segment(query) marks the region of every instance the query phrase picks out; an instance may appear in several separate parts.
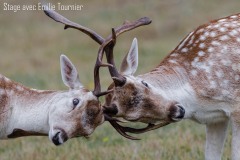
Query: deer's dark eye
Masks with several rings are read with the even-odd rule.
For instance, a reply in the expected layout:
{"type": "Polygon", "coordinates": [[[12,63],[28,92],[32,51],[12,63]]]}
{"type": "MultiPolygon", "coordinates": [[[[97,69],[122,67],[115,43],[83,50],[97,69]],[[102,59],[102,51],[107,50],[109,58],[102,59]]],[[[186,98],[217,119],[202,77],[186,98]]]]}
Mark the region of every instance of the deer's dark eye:
{"type": "Polygon", "coordinates": [[[141,81],[143,85],[144,85],[148,88],[149,87],[147,83],[145,81],[141,81]]]}
{"type": "Polygon", "coordinates": [[[73,104],[75,108],[79,103],[79,99],[78,98],[74,98],[73,100],[73,104]]]}

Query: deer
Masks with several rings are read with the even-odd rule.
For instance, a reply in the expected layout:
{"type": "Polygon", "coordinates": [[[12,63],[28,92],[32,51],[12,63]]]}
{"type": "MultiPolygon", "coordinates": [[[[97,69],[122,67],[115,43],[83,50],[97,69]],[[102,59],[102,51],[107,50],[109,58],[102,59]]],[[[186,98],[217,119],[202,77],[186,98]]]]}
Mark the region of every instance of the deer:
{"type": "MultiPolygon", "coordinates": [[[[237,37],[240,33],[240,14],[238,14],[215,20],[200,26],[196,29],[188,34],[172,52],[165,58],[161,62],[158,66],[151,71],[141,75],[134,76],[138,66],[138,43],[135,37],[129,51],[123,60],[119,72],[114,61],[113,49],[116,43],[116,39],[121,33],[136,28],[136,24],[146,25],[151,23],[151,19],[145,18],[140,19],[134,23],[125,22],[122,27],[112,28],[112,34],[105,39],[94,31],[82,26],[67,19],[61,15],[53,11],[45,10],[45,13],[54,20],[65,25],[65,29],[71,28],[79,30],[89,36],[100,45],[97,61],[99,65],[95,70],[95,74],[100,67],[108,67],[113,83],[109,86],[108,91],[105,95],[105,102],[102,106],[105,121],[109,121],[119,134],[129,139],[137,140],[138,139],[126,133],[131,133],[138,134],[153,130],[185,119],[189,119],[201,124],[206,124],[206,133],[205,160],[217,160],[221,159],[224,144],[229,123],[231,123],[233,136],[232,141],[232,159],[236,160],[240,158],[240,154],[239,150],[240,144],[239,135],[240,137],[239,118],[240,111],[239,104],[239,85],[240,81],[238,60],[240,59],[238,55],[240,39],[237,37]],[[142,122],[148,124],[147,127],[136,129],[119,125],[119,117],[131,122],[142,122]],[[107,63],[103,63],[102,59],[105,52],[107,63]]],[[[98,75],[97,82],[100,80],[98,75]]]]}
{"type": "Polygon", "coordinates": [[[96,127],[104,121],[103,115],[99,101],[97,97],[99,92],[95,91],[95,92],[90,91],[83,86],[79,79],[79,76],[76,68],[70,60],[65,55],[61,55],[60,59],[61,73],[63,83],[70,89],[65,91],[51,90],[40,90],[29,88],[2,75],[0,75],[0,139],[9,139],[27,136],[48,136],[51,141],[56,145],[60,145],[67,141],[68,139],[81,136],[87,137],[93,132],[96,127]]]}
{"type": "MultiPolygon", "coordinates": [[[[136,76],[134,76],[138,66],[138,45],[136,37],[133,41],[130,50],[124,58],[121,64],[120,69],[117,73],[113,73],[111,68],[114,67],[115,72],[117,69],[113,66],[109,66],[110,74],[113,80],[113,84],[108,88],[114,91],[105,96],[104,112],[110,116],[123,118],[128,121],[135,122],[142,122],[149,125],[145,128],[140,130],[136,130],[126,127],[119,128],[123,133],[143,133],[176,122],[186,119],[192,120],[198,123],[206,125],[206,133],[205,156],[205,160],[220,160],[221,158],[229,123],[231,124],[232,130],[232,142],[231,156],[233,160],[240,160],[240,62],[240,14],[237,14],[211,21],[200,26],[186,36],[175,49],[162,60],[159,65],[149,72],[136,76]]],[[[107,58],[114,62],[112,54],[107,55],[107,58]]]]}

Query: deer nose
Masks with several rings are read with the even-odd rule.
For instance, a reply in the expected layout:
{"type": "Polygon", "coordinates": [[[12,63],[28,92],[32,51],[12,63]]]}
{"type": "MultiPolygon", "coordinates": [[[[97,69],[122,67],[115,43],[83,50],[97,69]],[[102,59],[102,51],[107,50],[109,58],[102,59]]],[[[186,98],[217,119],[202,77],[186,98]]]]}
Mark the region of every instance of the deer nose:
{"type": "Polygon", "coordinates": [[[174,106],[173,104],[173,108],[172,106],[170,110],[170,115],[169,115],[171,119],[172,120],[176,122],[182,120],[184,118],[185,114],[185,109],[179,104],[175,104],[174,106]]]}
{"type": "Polygon", "coordinates": [[[108,115],[116,115],[118,112],[117,106],[114,104],[113,103],[110,107],[104,106],[103,107],[103,112],[108,115]]]}
{"type": "Polygon", "coordinates": [[[52,140],[55,145],[60,145],[61,144],[59,140],[59,138],[60,132],[56,133],[53,137],[52,140]]]}
{"type": "Polygon", "coordinates": [[[180,119],[184,118],[185,113],[185,109],[181,106],[179,104],[178,108],[179,106],[179,114],[176,118],[180,119]]]}

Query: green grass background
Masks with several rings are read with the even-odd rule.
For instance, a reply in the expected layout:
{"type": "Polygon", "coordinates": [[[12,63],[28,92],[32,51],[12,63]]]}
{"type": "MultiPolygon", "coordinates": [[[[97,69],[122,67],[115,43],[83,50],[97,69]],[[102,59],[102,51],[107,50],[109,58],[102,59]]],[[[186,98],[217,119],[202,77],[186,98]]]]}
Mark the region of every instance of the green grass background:
{"type": "MultiPolygon", "coordinates": [[[[125,0],[101,0],[103,1],[75,0],[66,1],[60,0],[48,0],[53,3],[61,2],[65,4],[72,4],[76,3],[84,6],[82,11],[58,11],[63,15],[76,22],[93,29],[105,37],[111,32],[111,28],[120,25],[125,19],[134,20],[144,16],[148,16],[153,20],[152,24],[121,35],[117,40],[117,45],[115,48],[115,56],[118,66],[130,47],[131,42],[134,37],[137,37],[139,42],[139,66],[137,74],[145,73],[158,65],[162,58],[172,50],[186,34],[198,26],[210,20],[230,15],[240,11],[240,2],[236,0],[165,0],[157,1],[133,0],[129,1],[125,0]]],[[[20,11],[16,13],[9,11],[3,11],[3,3],[7,2],[11,4],[38,4],[37,0],[0,0],[0,73],[29,87],[41,89],[66,89],[61,80],[59,61],[59,57],[61,53],[65,54],[71,59],[78,69],[82,83],[89,89],[93,89],[93,67],[98,49],[98,45],[85,35],[76,30],[70,29],[64,31],[62,25],[51,20],[40,11],[20,11]]],[[[4,140],[0,142],[0,160],[30,160],[34,159],[39,160],[73,160],[77,159],[84,160],[152,160],[156,159],[167,160],[199,160],[204,159],[205,126],[189,121],[184,121],[138,136],[143,139],[140,141],[133,141],[127,140],[119,135],[107,122],[96,129],[89,139],[80,138],[70,140],[63,145],[58,147],[54,146],[46,137],[36,137],[20,138],[12,140],[4,140]]],[[[105,90],[111,81],[108,74],[107,69],[101,69],[101,78],[103,87],[105,90]]],[[[229,135],[225,145],[223,160],[229,159],[230,155],[230,137],[229,135]]]]}

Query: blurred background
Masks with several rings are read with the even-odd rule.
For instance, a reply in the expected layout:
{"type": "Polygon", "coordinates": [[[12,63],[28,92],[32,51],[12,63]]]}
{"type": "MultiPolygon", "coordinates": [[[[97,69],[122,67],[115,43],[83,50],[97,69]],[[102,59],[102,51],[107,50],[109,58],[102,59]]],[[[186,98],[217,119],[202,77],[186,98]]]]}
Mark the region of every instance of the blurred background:
{"type": "MultiPolygon", "coordinates": [[[[62,0],[48,0],[55,5],[59,2],[63,4],[74,4],[83,5],[82,11],[57,11],[71,20],[90,28],[105,37],[111,33],[111,28],[118,26],[125,20],[135,20],[141,17],[146,16],[151,18],[153,22],[149,26],[141,27],[120,36],[117,40],[117,44],[115,48],[115,57],[118,67],[130,47],[133,38],[137,36],[139,43],[139,67],[136,75],[149,71],[159,64],[162,58],[177,46],[177,45],[187,34],[200,25],[210,20],[219,18],[240,12],[239,4],[239,0],[165,0],[157,1],[133,0],[129,1],[125,0],[104,0],[100,1],[78,0],[68,0],[67,2],[62,0]]],[[[16,5],[31,4],[37,4],[38,0],[1,0],[0,5],[0,73],[14,80],[32,88],[43,89],[67,89],[63,84],[61,79],[59,63],[59,56],[63,53],[67,55],[73,62],[76,66],[79,72],[81,81],[88,89],[93,89],[93,69],[99,45],[84,34],[74,29],[63,30],[63,25],[57,23],[50,19],[41,11],[19,11],[15,13],[12,11],[3,11],[3,2],[16,5]]],[[[204,126],[188,120],[167,126],[163,128],[140,135],[141,141],[131,141],[121,137],[107,122],[96,129],[89,139],[80,138],[68,140],[64,145],[57,147],[50,142],[47,137],[28,137],[11,140],[4,140],[0,142],[0,160],[6,160],[10,159],[21,160],[73,160],[77,159],[82,160],[150,160],[156,159],[169,160],[183,160],[204,159],[205,128],[204,126]]],[[[104,90],[112,82],[106,69],[101,69],[101,79],[104,90]]],[[[229,135],[225,145],[223,159],[229,159],[230,155],[230,141],[231,137],[229,135]]]]}

